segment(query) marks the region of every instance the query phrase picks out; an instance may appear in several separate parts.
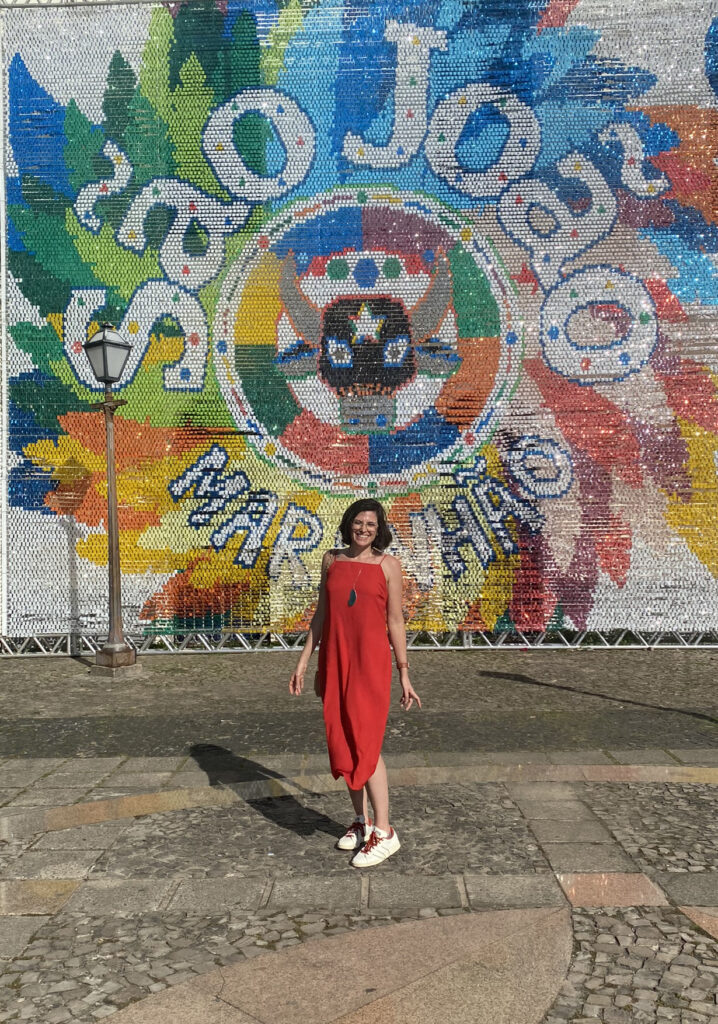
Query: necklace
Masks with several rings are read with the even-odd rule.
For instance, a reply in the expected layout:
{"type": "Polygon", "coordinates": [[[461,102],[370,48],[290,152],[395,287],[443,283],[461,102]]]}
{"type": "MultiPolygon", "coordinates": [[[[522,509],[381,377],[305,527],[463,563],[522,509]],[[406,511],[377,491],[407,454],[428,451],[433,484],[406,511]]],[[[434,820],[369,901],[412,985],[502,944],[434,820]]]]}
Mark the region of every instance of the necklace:
{"type": "Polygon", "coordinates": [[[355,588],[361,575],[363,568],[363,564],[359,570],[356,576],[354,581],[354,585],[351,589],[348,600],[348,606],[353,606],[357,600],[357,593],[355,588]]]}

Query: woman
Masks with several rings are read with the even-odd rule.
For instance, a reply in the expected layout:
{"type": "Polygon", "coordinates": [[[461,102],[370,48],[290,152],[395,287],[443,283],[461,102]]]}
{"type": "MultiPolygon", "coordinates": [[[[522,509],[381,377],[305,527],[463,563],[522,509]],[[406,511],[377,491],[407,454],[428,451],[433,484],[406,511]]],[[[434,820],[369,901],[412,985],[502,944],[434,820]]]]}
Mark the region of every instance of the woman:
{"type": "Polygon", "coordinates": [[[381,751],[389,708],[391,683],[391,645],[394,651],[402,689],[400,704],[404,712],[420,701],[409,680],[405,630],[402,603],[402,575],[399,560],[382,552],[392,541],[382,505],[374,499],[360,499],[347,508],[340,525],[341,536],[347,548],[329,551],[323,557],[319,600],[299,662],[289,684],[290,694],[301,695],[308,662],[320,638],[319,668],[315,688],[322,698],[331,769],[334,777],[344,776],[355,813],[354,820],[336,846],[343,850],[357,850],[351,865],[367,868],[383,861],[401,848],[396,832],[390,825],[387,774],[381,751]],[[367,796],[373,808],[374,822],[368,818],[367,796]]]}

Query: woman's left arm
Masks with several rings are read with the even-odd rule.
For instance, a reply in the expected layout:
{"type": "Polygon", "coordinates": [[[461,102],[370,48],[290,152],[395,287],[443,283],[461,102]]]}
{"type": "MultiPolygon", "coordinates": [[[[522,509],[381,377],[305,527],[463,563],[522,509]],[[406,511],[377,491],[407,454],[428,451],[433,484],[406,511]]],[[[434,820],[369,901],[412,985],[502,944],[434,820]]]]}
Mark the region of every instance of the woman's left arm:
{"type": "Polygon", "coordinates": [[[400,561],[392,556],[387,556],[387,583],[388,595],[387,622],[390,641],[394,652],[402,689],[400,704],[404,711],[409,710],[415,700],[420,709],[422,704],[410,682],[402,595],[403,589],[403,581],[400,561]]]}

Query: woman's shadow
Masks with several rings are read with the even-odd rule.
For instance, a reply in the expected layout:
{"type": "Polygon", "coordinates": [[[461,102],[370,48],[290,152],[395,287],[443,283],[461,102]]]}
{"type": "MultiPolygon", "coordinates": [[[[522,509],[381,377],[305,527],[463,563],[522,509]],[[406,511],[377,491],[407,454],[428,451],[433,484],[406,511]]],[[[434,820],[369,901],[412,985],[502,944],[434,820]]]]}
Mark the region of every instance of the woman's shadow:
{"type": "MultiPolygon", "coordinates": [[[[190,747],[189,753],[199,768],[207,774],[210,786],[223,786],[231,788],[242,783],[273,779],[284,780],[286,776],[255,761],[235,754],[226,748],[210,743],[197,743],[190,747]]],[[[346,826],[303,804],[290,794],[280,796],[247,799],[246,803],[274,824],[305,838],[320,831],[337,838],[343,833],[346,826]]],[[[308,798],[317,798],[317,794],[304,790],[308,798]]]]}

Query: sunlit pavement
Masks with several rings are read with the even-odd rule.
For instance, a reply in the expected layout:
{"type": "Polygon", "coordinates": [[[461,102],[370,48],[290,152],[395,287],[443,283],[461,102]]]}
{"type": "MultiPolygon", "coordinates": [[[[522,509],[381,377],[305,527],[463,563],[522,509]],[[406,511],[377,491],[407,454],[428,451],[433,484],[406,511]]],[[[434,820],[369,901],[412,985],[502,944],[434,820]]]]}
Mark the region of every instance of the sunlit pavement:
{"type": "Polygon", "coordinates": [[[0,663],[4,723],[0,767],[0,1020],[95,1021],[232,1024],[337,1021],[354,1024],[371,1013],[416,1024],[436,1022],[676,1021],[687,1024],[718,1020],[718,737],[713,655],[708,652],[417,654],[412,655],[412,677],[425,702],[421,714],[390,717],[386,748],[392,795],[392,818],[403,846],[397,855],[376,869],[356,871],[333,844],[347,822],[347,796],[327,772],[319,705],[313,695],[290,701],[285,686],[294,657],[275,654],[146,659],[139,677],[98,682],[83,664],[55,659],[0,663]]]}

